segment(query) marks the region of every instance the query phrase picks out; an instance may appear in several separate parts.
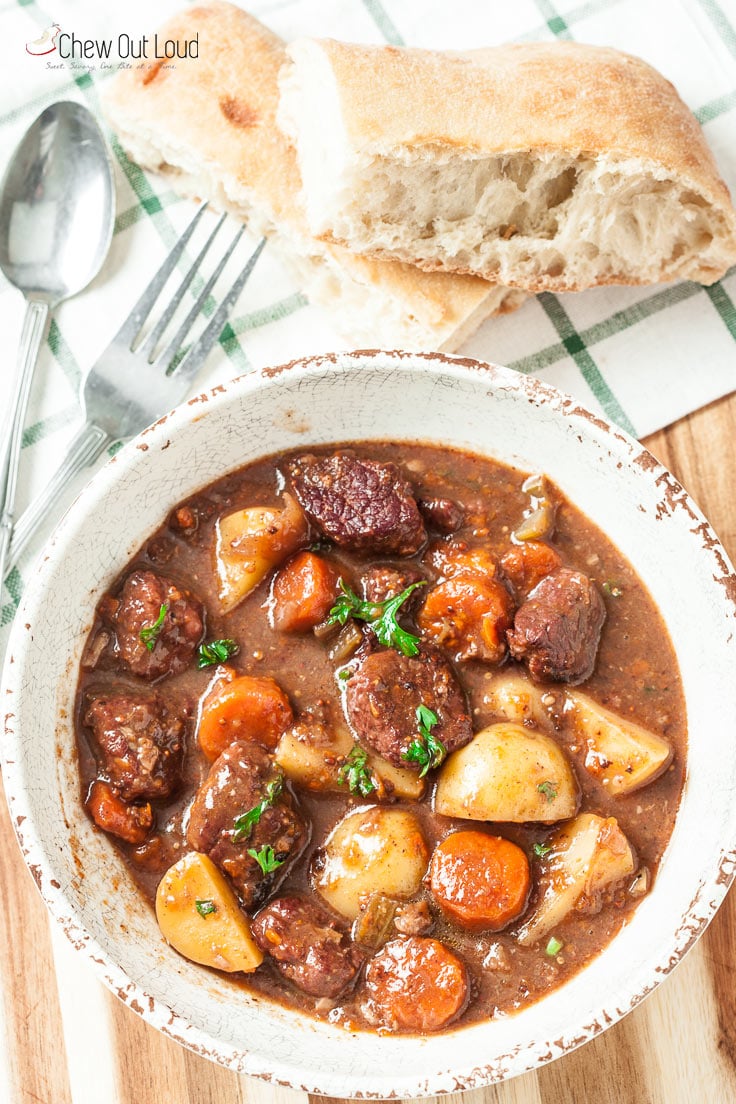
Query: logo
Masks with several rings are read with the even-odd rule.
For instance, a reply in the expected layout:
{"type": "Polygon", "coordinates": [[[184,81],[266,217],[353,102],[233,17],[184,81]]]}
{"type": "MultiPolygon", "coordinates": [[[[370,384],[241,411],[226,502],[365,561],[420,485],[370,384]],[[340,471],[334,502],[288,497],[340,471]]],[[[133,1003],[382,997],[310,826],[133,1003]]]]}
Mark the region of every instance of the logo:
{"type": "Polygon", "coordinates": [[[63,69],[68,62],[71,69],[149,69],[174,68],[175,59],[197,59],[199,46],[198,33],[191,38],[160,39],[159,34],[135,38],[124,32],[115,37],[97,39],[81,38],[74,32],[63,32],[59,24],[55,23],[48,26],[38,38],[25,44],[25,51],[32,56],[41,57],[56,53],[58,58],[46,61],[46,68],[63,69]]]}
{"type": "Polygon", "coordinates": [[[27,53],[33,56],[41,56],[52,53],[56,50],[56,39],[61,31],[61,27],[57,24],[53,24],[46,28],[40,37],[26,44],[25,48],[27,53]]]}

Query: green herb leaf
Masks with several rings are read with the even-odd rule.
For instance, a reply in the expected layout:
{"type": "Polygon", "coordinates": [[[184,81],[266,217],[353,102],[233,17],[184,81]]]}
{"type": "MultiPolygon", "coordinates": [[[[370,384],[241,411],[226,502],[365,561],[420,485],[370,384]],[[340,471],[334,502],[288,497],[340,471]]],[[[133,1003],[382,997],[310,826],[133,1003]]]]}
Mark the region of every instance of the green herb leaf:
{"type": "Polygon", "coordinates": [[[544,794],[548,803],[551,803],[557,796],[557,790],[556,790],[553,782],[547,780],[537,785],[537,791],[544,794]]]}
{"type": "Polygon", "coordinates": [[[624,592],[622,587],[617,583],[607,579],[602,585],[603,592],[609,597],[614,598],[618,598],[622,596],[624,592]]]}
{"type": "Polygon", "coordinates": [[[195,908],[199,915],[204,918],[216,912],[217,908],[213,900],[209,899],[202,900],[198,899],[195,902],[195,908]]]}
{"type": "Polygon", "coordinates": [[[358,793],[365,798],[375,791],[376,787],[367,764],[367,752],[356,744],[346,757],[344,763],[340,768],[337,776],[339,784],[347,784],[352,793],[358,793]]]}
{"type": "Polygon", "coordinates": [[[552,849],[550,845],[548,845],[541,843],[534,843],[533,848],[533,852],[537,857],[542,858],[552,849]]]}
{"type": "Polygon", "coordinates": [[[549,940],[545,949],[545,952],[548,956],[553,957],[557,955],[563,948],[564,944],[553,935],[549,940]]]}
{"type": "Polygon", "coordinates": [[[419,638],[401,627],[397,619],[398,611],[413,591],[418,587],[427,585],[424,580],[412,584],[403,590],[400,594],[377,603],[361,600],[340,578],[339,585],[342,592],[329,612],[328,623],[345,625],[349,618],[363,621],[370,626],[381,644],[388,647],[392,647],[406,656],[415,656],[418,651],[419,638]]]}
{"type": "Polygon", "coordinates": [[[146,626],[140,630],[139,637],[149,651],[153,651],[157,639],[163,627],[164,621],[169,609],[168,604],[165,603],[161,605],[157,619],[153,624],[146,626]]]}
{"type": "Polygon", "coordinates": [[[239,645],[233,639],[219,639],[208,643],[204,643],[199,646],[197,653],[197,669],[203,669],[213,665],[224,663],[239,652],[239,645]]]}
{"type": "Polygon", "coordinates": [[[402,753],[402,758],[409,762],[416,762],[421,765],[420,778],[424,777],[430,769],[438,767],[445,759],[447,751],[443,744],[430,730],[439,723],[439,719],[433,711],[422,704],[417,707],[416,714],[419,736],[410,743],[406,751],[402,753]]]}
{"type": "Polygon", "coordinates": [[[422,736],[429,737],[431,728],[439,723],[439,718],[435,712],[423,704],[420,704],[417,708],[415,713],[418,725],[419,731],[422,736]]]}
{"type": "Polygon", "coordinates": [[[348,668],[342,668],[338,673],[338,679],[341,681],[346,681],[350,679],[352,671],[348,668]]]}
{"type": "Polygon", "coordinates": [[[279,774],[266,785],[263,798],[256,806],[235,818],[233,824],[234,830],[232,838],[234,842],[239,842],[249,837],[254,826],[258,824],[264,812],[274,804],[283,791],[284,782],[283,775],[279,774]]]}
{"type": "Polygon", "coordinates": [[[270,845],[266,845],[259,850],[249,849],[248,854],[255,859],[265,876],[273,872],[283,865],[284,859],[278,859],[275,854],[273,849],[270,845]]]}

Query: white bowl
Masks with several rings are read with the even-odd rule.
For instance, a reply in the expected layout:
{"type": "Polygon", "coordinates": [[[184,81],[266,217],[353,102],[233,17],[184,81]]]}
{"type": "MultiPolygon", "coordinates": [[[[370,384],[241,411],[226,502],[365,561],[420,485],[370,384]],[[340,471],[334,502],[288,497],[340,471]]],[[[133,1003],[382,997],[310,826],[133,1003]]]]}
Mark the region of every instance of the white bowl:
{"type": "Polygon", "coordinates": [[[60,525],[27,590],[10,639],[3,686],[5,778],[10,808],[22,850],[50,911],[102,979],[145,1020],[193,1050],[236,1070],[325,1095],[386,1097],[436,1094],[479,1086],[527,1071],[579,1045],[622,1017],[667,975],[711,919],[732,880],[736,855],[736,684],[733,678],[736,578],[712,530],[680,486],[639,444],[550,388],[504,369],[440,355],[361,352],[312,359],[246,376],[177,408],[124,449],[95,478],[60,525]],[[300,445],[368,439],[446,443],[547,473],[583,512],[600,526],[632,563],[656,600],[676,646],[687,704],[690,746],[687,779],[674,832],[652,892],[608,948],[564,986],[517,1014],[426,1039],[350,1033],[258,999],[184,960],[164,944],[155,921],[102,833],[94,830],[81,807],[72,719],[78,662],[96,602],[143,540],[161,524],[173,504],[224,474],[257,458],[300,445]]]}

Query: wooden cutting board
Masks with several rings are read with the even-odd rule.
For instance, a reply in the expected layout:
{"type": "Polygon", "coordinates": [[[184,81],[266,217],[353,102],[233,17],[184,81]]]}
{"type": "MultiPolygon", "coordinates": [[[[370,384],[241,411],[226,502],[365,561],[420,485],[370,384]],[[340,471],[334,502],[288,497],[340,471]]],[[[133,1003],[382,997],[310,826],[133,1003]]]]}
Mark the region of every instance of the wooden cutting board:
{"type": "MultiPolygon", "coordinates": [[[[307,1095],[234,1074],[190,1053],[152,1029],[105,990],[50,923],[15,843],[4,802],[0,802],[0,884],[2,888],[0,958],[0,1104],[310,1104],[307,1095]]],[[[498,1086],[461,1095],[463,1104],[733,1104],[736,1100],[736,898],[732,891],[709,929],[681,965],[635,1012],[591,1043],[543,1069],[498,1086]]],[[[696,413],[647,440],[648,446],[681,480],[710,519],[732,559],[736,559],[736,399],[736,394],[696,413]]]]}

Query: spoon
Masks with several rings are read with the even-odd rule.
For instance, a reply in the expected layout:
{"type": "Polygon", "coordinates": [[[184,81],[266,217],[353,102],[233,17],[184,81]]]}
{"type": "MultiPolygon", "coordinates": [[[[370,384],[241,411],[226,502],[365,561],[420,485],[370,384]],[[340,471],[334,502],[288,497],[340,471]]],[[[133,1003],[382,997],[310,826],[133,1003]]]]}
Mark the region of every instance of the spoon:
{"type": "Polygon", "coordinates": [[[10,162],[0,188],[0,268],[8,280],[25,296],[26,304],[9,415],[0,448],[0,586],[4,578],[7,555],[12,533],[22,435],[34,367],[50,311],[64,300],[78,293],[97,275],[108,252],[113,230],[115,206],[112,168],[103,134],[87,107],[64,100],[45,109],[27,131],[10,162]]]}

